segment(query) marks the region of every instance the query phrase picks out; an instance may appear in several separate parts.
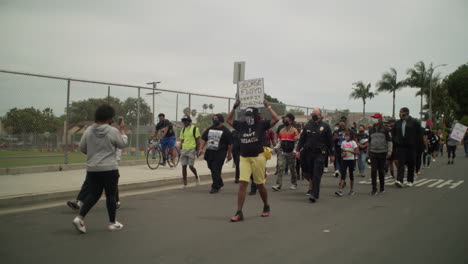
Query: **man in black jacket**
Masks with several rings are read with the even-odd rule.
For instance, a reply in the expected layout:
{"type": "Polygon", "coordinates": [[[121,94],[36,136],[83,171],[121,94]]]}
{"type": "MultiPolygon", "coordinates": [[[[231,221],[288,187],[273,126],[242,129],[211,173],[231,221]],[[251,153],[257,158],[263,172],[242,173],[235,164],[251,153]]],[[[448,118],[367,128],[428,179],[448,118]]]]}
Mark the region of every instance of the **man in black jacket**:
{"type": "Polygon", "coordinates": [[[395,151],[394,155],[396,160],[398,161],[398,168],[397,179],[395,182],[395,186],[402,188],[405,169],[405,165],[408,165],[407,185],[409,187],[413,186],[416,157],[416,153],[418,146],[419,140],[422,136],[421,134],[420,123],[415,119],[409,116],[409,109],[405,107],[400,109],[400,119],[393,128],[392,134],[395,151]]]}

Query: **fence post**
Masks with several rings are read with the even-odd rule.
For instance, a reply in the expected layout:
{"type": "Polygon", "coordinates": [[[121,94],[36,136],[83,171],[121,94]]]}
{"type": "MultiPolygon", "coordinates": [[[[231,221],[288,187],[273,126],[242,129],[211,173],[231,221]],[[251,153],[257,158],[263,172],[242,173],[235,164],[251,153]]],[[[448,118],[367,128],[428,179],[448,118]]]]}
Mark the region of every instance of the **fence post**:
{"type": "Polygon", "coordinates": [[[67,151],[68,143],[68,132],[69,114],[69,109],[70,95],[70,91],[71,81],[69,78],[67,81],[67,90],[66,109],[66,117],[64,129],[65,140],[64,154],[64,164],[68,164],[68,149],[67,151]]]}
{"type": "Polygon", "coordinates": [[[175,120],[177,123],[178,119],[178,107],[179,95],[177,92],[176,97],[176,120],[175,120]]]}
{"type": "Polygon", "coordinates": [[[138,87],[138,91],[137,108],[137,117],[136,140],[136,154],[139,158],[139,140],[140,132],[139,134],[140,126],[140,93],[141,89],[139,88],[138,87]]]}

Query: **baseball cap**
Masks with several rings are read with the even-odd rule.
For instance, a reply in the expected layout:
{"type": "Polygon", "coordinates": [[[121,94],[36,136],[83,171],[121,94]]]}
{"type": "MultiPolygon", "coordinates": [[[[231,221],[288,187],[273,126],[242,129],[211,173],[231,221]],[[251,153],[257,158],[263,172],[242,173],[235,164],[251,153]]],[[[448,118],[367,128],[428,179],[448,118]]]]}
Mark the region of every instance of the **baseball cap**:
{"type": "Polygon", "coordinates": [[[245,115],[248,116],[256,116],[258,113],[258,109],[253,107],[250,107],[245,110],[245,115]]]}
{"type": "Polygon", "coordinates": [[[192,121],[190,117],[191,116],[184,115],[181,120],[182,122],[187,121],[192,121]]]}
{"type": "Polygon", "coordinates": [[[382,119],[383,118],[381,114],[380,113],[376,113],[372,116],[370,117],[375,118],[382,119]]]}

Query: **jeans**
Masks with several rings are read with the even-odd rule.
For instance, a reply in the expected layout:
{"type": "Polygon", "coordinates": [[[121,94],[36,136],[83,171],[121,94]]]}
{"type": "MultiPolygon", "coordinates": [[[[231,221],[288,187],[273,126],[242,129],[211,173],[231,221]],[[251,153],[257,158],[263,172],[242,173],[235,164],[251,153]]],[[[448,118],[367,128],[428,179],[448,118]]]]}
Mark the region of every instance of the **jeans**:
{"type": "Polygon", "coordinates": [[[357,162],[358,162],[358,166],[359,172],[360,174],[364,174],[365,172],[367,161],[366,162],[367,157],[367,153],[362,150],[360,150],[357,162]]]}
{"type": "Polygon", "coordinates": [[[384,191],[385,181],[385,174],[384,170],[386,159],[386,157],[387,153],[370,153],[371,165],[371,171],[372,187],[372,191],[377,191],[377,174],[378,172],[380,187],[380,192],[384,191]]]}

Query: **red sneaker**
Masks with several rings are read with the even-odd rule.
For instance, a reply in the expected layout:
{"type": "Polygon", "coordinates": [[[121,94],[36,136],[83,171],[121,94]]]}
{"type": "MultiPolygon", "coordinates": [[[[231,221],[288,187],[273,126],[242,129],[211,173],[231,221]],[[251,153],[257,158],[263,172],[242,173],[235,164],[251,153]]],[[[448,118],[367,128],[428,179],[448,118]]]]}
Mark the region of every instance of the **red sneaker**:
{"type": "Polygon", "coordinates": [[[264,205],[263,213],[262,211],[261,217],[266,217],[270,216],[270,207],[271,206],[267,205],[265,207],[264,205]]]}
{"type": "Polygon", "coordinates": [[[231,222],[236,222],[243,221],[244,219],[242,211],[239,211],[235,213],[237,214],[229,220],[231,220],[231,222]]]}

